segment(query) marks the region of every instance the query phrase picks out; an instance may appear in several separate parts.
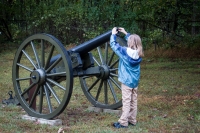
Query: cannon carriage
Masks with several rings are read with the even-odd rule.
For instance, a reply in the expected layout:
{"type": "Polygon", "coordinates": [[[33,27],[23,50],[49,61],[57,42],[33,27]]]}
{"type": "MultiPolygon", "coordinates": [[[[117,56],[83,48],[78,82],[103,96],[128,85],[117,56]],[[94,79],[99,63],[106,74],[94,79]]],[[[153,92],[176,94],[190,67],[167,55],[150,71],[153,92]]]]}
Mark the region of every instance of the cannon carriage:
{"type": "MultiPolygon", "coordinates": [[[[22,107],[30,116],[48,119],[52,119],[62,113],[68,104],[72,95],[74,80],[75,77],[79,78],[82,90],[89,101],[96,107],[110,109],[116,109],[122,106],[120,84],[117,79],[118,77],[118,63],[119,59],[111,49],[108,43],[111,35],[111,31],[110,31],[98,36],[71,49],[67,50],[58,39],[51,35],[43,33],[44,34],[36,34],[31,36],[24,40],[16,52],[13,64],[12,77],[15,93],[22,107]]],[[[117,37],[117,41],[126,46],[126,41],[119,37],[117,37]]]]}

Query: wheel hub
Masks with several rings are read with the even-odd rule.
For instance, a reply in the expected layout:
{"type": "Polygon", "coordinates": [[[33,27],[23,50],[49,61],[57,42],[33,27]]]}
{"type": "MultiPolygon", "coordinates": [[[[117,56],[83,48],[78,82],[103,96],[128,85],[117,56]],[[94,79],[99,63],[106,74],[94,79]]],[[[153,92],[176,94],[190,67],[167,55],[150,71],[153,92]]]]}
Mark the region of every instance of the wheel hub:
{"type": "Polygon", "coordinates": [[[31,73],[31,81],[34,83],[42,84],[45,80],[45,71],[41,69],[38,69],[34,71],[31,73]]]}
{"type": "Polygon", "coordinates": [[[101,66],[103,69],[103,71],[101,71],[101,76],[103,79],[107,79],[108,78],[110,74],[109,67],[107,65],[103,65],[101,66]]]}

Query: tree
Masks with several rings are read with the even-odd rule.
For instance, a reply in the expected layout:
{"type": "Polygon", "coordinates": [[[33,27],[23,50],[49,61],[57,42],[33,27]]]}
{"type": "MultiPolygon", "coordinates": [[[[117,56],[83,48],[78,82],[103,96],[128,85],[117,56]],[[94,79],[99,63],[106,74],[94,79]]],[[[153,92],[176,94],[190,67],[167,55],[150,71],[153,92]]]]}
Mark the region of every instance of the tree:
{"type": "Polygon", "coordinates": [[[200,16],[200,1],[196,0],[170,0],[165,1],[161,0],[121,0],[115,1],[117,0],[25,0],[1,0],[1,5],[0,5],[2,12],[0,13],[1,19],[0,28],[9,39],[13,38],[16,39],[24,32],[27,34],[31,34],[39,32],[44,32],[52,34],[59,38],[64,44],[79,43],[94,37],[110,29],[115,26],[122,26],[131,32],[136,32],[141,35],[142,38],[147,39],[147,42],[152,42],[148,40],[159,38],[157,39],[164,38],[166,36],[172,38],[175,36],[181,38],[186,35],[195,35],[199,34],[200,28],[199,20],[200,16]]]}

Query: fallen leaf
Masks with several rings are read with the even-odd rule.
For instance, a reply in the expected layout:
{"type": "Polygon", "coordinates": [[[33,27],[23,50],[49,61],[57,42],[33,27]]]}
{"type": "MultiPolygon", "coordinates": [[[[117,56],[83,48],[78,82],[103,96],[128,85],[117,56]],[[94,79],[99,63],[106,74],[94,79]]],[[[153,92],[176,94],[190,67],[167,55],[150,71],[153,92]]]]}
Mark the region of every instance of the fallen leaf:
{"type": "Polygon", "coordinates": [[[147,117],[154,119],[153,118],[157,117],[155,116],[157,115],[152,116],[154,115],[151,115],[147,117]]]}
{"type": "Polygon", "coordinates": [[[60,127],[58,131],[58,133],[64,133],[64,131],[66,131],[70,129],[71,128],[67,126],[65,127],[60,127]]]}
{"type": "Polygon", "coordinates": [[[163,92],[167,92],[167,90],[163,90],[163,92]]]}
{"type": "Polygon", "coordinates": [[[58,131],[58,133],[60,133],[64,132],[63,128],[61,126],[58,131]]]}
{"type": "Polygon", "coordinates": [[[163,118],[167,118],[167,114],[165,114],[164,113],[163,118]]]}
{"type": "Polygon", "coordinates": [[[156,108],[154,108],[151,110],[158,111],[158,109],[156,108]]]}
{"type": "Polygon", "coordinates": [[[35,123],[37,125],[41,123],[37,120],[35,123]]]}
{"type": "Polygon", "coordinates": [[[187,120],[193,120],[194,118],[194,116],[189,116],[188,115],[187,120]]]}

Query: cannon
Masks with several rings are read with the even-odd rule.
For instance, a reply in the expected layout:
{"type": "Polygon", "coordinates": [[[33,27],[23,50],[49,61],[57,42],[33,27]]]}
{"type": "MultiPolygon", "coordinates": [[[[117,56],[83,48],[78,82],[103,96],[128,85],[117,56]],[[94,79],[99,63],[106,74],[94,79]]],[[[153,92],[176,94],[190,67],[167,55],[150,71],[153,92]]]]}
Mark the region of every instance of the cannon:
{"type": "MultiPolygon", "coordinates": [[[[70,100],[73,90],[74,78],[79,79],[82,90],[89,101],[96,107],[110,109],[116,109],[122,106],[120,83],[117,79],[118,77],[118,65],[119,59],[111,49],[109,43],[111,31],[108,31],[96,37],[77,46],[67,50],[61,42],[55,37],[49,34],[43,33],[33,35],[24,40],[16,51],[12,68],[12,78],[15,94],[21,106],[30,116],[47,119],[53,119],[64,111],[70,100]]],[[[118,35],[117,42],[125,46],[127,42],[118,35]]]]}

